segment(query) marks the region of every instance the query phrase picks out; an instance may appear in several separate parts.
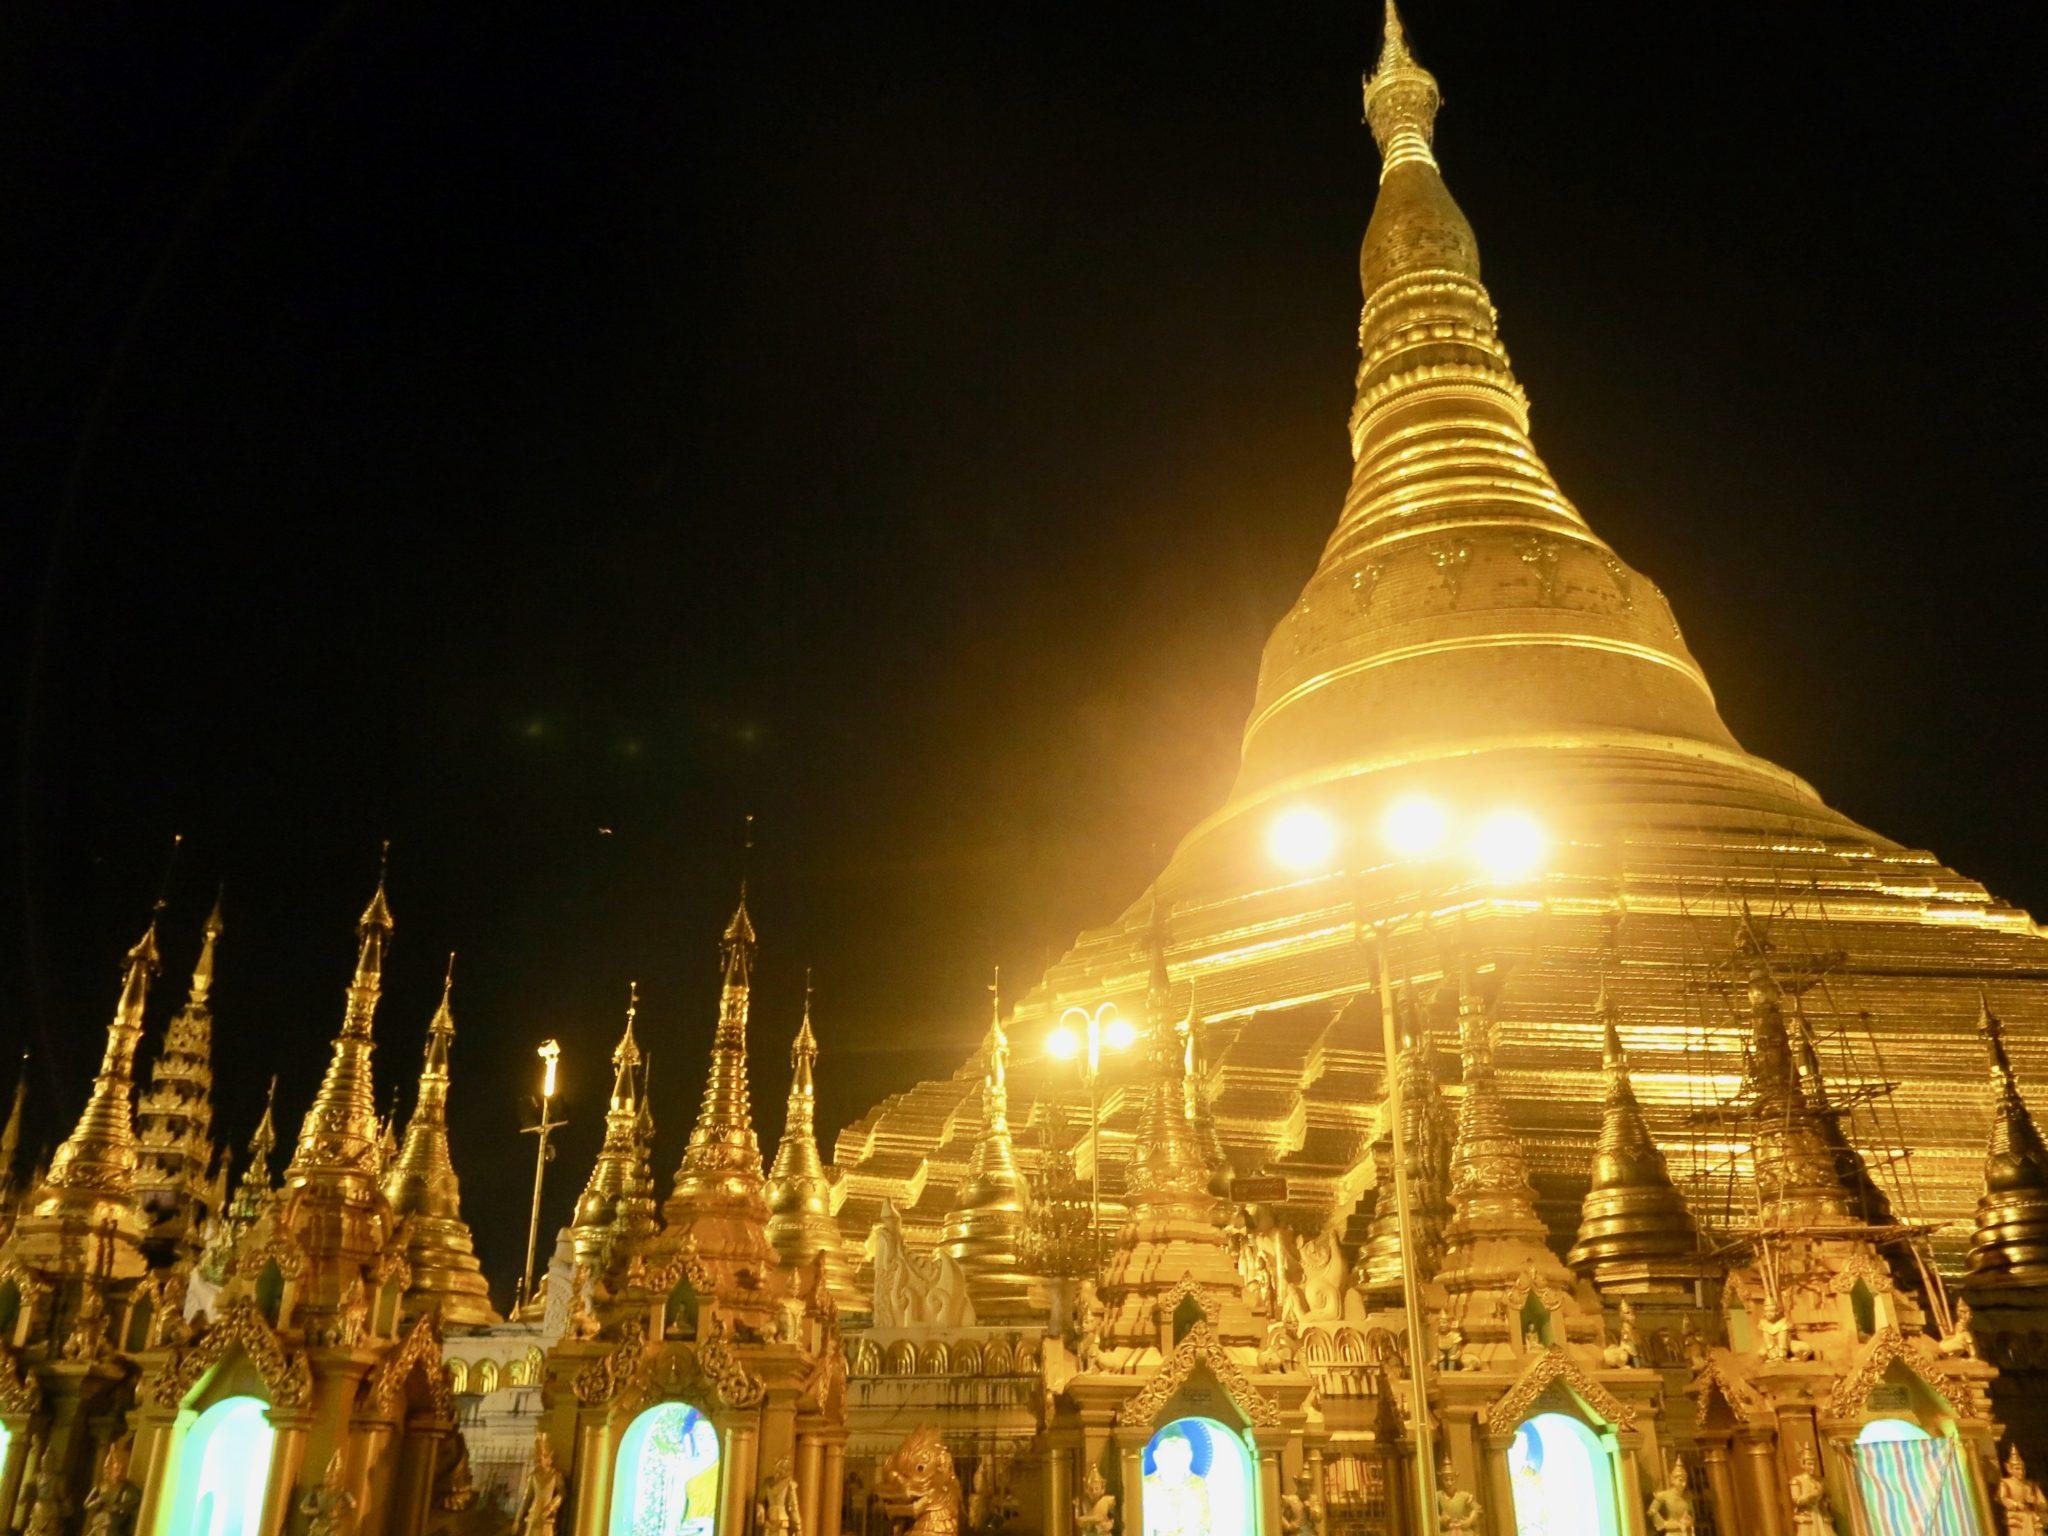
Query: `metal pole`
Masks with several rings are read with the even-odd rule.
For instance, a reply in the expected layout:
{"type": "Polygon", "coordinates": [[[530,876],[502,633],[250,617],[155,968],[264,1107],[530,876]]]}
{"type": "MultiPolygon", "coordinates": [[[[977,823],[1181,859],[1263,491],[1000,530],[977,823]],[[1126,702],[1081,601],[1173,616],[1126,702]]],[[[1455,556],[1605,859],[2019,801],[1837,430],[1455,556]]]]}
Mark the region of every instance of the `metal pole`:
{"type": "Polygon", "coordinates": [[[552,1120],[551,1107],[556,1085],[556,1068],[561,1050],[554,1040],[549,1040],[538,1050],[544,1065],[539,1122],[534,1126],[524,1128],[524,1132],[537,1136],[536,1162],[528,1241],[520,1289],[523,1300],[531,1300],[545,1168],[548,1157],[551,1132],[564,1123],[552,1120]]]}
{"type": "Polygon", "coordinates": [[[1402,1290],[1410,1360],[1409,1381],[1415,1444],[1418,1530],[1426,1536],[1437,1531],[1434,1441],[1424,1382],[1428,1361],[1416,1272],[1419,1253],[1414,1241],[1407,1138],[1398,1059],[1399,1048],[1389,967],[1387,926],[1384,920],[1375,925],[1378,979],[1382,1012],[1383,1049],[1387,1070],[1387,1102],[1394,1157],[1396,1211],[1402,1263],[1402,1290]]]}

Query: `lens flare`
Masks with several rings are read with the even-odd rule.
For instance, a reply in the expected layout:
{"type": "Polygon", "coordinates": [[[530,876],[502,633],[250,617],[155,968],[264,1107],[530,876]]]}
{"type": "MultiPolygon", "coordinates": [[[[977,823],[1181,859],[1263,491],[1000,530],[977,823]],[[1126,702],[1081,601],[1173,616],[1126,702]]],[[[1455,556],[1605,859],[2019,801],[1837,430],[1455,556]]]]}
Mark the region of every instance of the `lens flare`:
{"type": "Polygon", "coordinates": [[[1272,858],[1283,867],[1296,872],[1308,872],[1328,867],[1336,851],[1338,840],[1338,827],[1328,814],[1313,806],[1299,805],[1281,812],[1272,822],[1268,835],[1268,850],[1272,858]]]}
{"type": "Polygon", "coordinates": [[[1525,877],[1536,871],[1548,851],[1549,841],[1543,826],[1525,811],[1503,810],[1492,813],[1479,826],[1472,841],[1472,855],[1482,871],[1493,880],[1506,881],[1525,877]]]}
{"type": "Polygon", "coordinates": [[[1125,1050],[1135,1043],[1138,1032],[1129,1020],[1117,1016],[1108,1020],[1104,1033],[1105,1042],[1112,1050],[1125,1050]]]}
{"type": "Polygon", "coordinates": [[[1079,1053],[1081,1046],[1080,1036],[1070,1027],[1062,1026],[1051,1031],[1046,1041],[1046,1049],[1049,1055],[1060,1060],[1071,1060],[1079,1053]]]}
{"type": "Polygon", "coordinates": [[[1445,841],[1450,819],[1441,804],[1428,795],[1415,793],[1403,796],[1392,803],[1383,817],[1381,831],[1388,846],[1398,857],[1419,858],[1438,851],[1445,841]]]}

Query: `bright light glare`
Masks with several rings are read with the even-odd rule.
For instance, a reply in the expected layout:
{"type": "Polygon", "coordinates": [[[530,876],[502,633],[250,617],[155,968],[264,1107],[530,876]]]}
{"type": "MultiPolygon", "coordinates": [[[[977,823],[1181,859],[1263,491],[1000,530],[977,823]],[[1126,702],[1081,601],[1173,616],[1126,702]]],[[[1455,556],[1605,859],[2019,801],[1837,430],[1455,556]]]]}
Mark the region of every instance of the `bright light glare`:
{"type": "Polygon", "coordinates": [[[1482,869],[1490,878],[1503,881],[1527,876],[1538,867],[1548,850],[1548,838],[1541,824],[1526,812],[1503,810],[1491,814],[1480,824],[1473,838],[1472,854],[1482,869]]]}
{"type": "Polygon", "coordinates": [[[1109,1020],[1105,1029],[1104,1038],[1109,1047],[1114,1050],[1128,1049],[1136,1040],[1137,1032],[1131,1022],[1120,1015],[1109,1020]]]}
{"type": "Polygon", "coordinates": [[[1390,849],[1399,857],[1416,858],[1435,852],[1443,845],[1448,829],[1448,817],[1441,804],[1427,795],[1415,793],[1403,796],[1392,803],[1382,819],[1382,833],[1390,849]]]}
{"type": "Polygon", "coordinates": [[[537,1051],[544,1065],[543,1097],[552,1097],[556,1091],[558,1065],[562,1049],[557,1042],[551,1039],[543,1043],[537,1051]]]}
{"type": "Polygon", "coordinates": [[[1304,872],[1328,867],[1337,847],[1338,831],[1335,822],[1324,812],[1312,806],[1298,805],[1280,813],[1271,824],[1268,837],[1268,850],[1274,861],[1291,870],[1304,872]]]}
{"type": "Polygon", "coordinates": [[[1046,1047],[1048,1054],[1059,1060],[1072,1060],[1081,1050],[1081,1039],[1071,1027],[1061,1026],[1052,1031],[1047,1038],[1046,1047]]]}

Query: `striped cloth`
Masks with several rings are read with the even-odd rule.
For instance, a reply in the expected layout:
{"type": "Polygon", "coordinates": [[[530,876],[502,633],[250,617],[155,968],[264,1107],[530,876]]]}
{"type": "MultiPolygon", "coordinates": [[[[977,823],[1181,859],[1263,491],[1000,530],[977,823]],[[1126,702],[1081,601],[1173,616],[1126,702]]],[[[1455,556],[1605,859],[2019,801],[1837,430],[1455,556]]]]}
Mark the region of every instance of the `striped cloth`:
{"type": "Polygon", "coordinates": [[[1970,1501],[1967,1479],[1953,1441],[1932,1439],[1869,1442],[1854,1446],[1853,1455],[1864,1508],[1872,1536],[1983,1536],[1970,1501]]]}

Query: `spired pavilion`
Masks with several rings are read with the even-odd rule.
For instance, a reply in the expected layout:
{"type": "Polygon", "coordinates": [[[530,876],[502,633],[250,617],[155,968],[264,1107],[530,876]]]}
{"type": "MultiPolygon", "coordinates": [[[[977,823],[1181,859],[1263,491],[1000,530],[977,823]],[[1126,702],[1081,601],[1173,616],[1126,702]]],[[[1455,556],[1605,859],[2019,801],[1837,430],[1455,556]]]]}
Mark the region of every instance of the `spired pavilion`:
{"type": "Polygon", "coordinates": [[[1089,933],[1005,1014],[959,1072],[897,1093],[840,1134],[828,1165],[814,1129],[814,1082],[832,1035],[804,1009],[779,1147],[764,1157],[748,1084],[755,932],[744,894],[722,939],[720,1004],[705,1093],[664,1201],[636,996],[615,1051],[603,1141],[535,1299],[501,1318],[475,1261],[446,1127],[456,1038],[450,972],[403,1130],[377,1116],[370,1057],[392,919],[382,884],[364,914],[334,1052],[279,1180],[269,1112],[232,1183],[209,1106],[218,908],[136,1104],[158,925],[129,951],[101,1065],[76,1126],[43,1169],[19,1170],[21,1092],[0,1138],[0,1533],[159,1536],[870,1536],[1042,1531],[1050,1536],[1598,1536],[2042,1533],[2048,1506],[2019,1458],[2048,1452],[2048,1154],[2022,1089],[2048,1076],[2048,942],[2029,917],[1933,859],[1857,826],[1732,738],[1660,592],[1595,535],[1537,456],[1469,226],[1434,157],[1438,83],[1414,58],[1392,7],[1364,106],[1383,166],[1364,245],[1351,487],[1315,574],[1268,644],[1236,786],[1119,921],[1089,933]]]}

